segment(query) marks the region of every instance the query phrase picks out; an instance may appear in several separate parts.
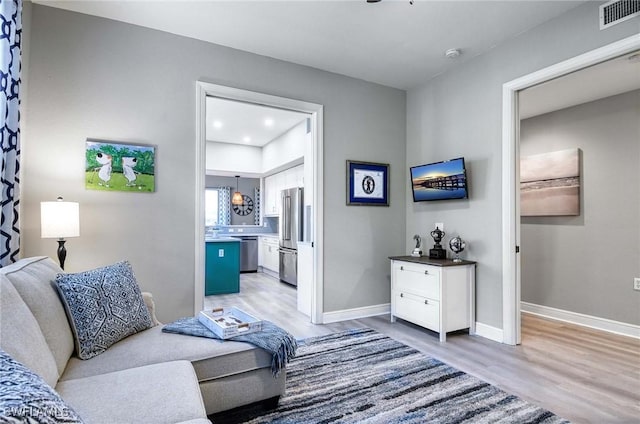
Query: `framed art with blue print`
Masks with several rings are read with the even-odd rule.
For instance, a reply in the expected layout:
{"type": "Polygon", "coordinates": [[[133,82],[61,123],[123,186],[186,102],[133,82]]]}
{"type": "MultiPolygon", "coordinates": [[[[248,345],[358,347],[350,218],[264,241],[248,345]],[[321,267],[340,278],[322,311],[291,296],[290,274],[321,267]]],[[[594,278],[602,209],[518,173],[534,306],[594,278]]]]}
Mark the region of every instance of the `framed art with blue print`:
{"type": "Polygon", "coordinates": [[[385,206],[389,206],[389,165],[379,163],[363,162],[347,160],[347,205],[385,206]]]}

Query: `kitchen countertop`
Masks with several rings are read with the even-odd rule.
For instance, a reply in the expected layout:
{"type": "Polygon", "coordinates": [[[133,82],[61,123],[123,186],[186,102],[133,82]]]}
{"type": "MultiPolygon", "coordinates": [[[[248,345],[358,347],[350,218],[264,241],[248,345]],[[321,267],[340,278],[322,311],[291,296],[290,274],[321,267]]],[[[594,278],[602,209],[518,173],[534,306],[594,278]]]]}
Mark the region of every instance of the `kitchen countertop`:
{"type": "Polygon", "coordinates": [[[220,236],[227,237],[244,237],[248,236],[253,237],[258,237],[262,236],[267,237],[278,237],[278,233],[258,233],[242,232],[240,233],[224,233],[224,235],[221,234],[220,236]]]}
{"type": "Polygon", "coordinates": [[[211,243],[226,242],[239,242],[241,241],[237,238],[227,237],[216,237],[214,238],[206,238],[205,241],[206,243],[213,242],[211,243]]]}
{"type": "Polygon", "coordinates": [[[246,233],[235,233],[220,235],[216,237],[209,237],[205,238],[205,242],[227,242],[240,241],[240,237],[266,237],[277,238],[279,237],[278,233],[246,233]]]}

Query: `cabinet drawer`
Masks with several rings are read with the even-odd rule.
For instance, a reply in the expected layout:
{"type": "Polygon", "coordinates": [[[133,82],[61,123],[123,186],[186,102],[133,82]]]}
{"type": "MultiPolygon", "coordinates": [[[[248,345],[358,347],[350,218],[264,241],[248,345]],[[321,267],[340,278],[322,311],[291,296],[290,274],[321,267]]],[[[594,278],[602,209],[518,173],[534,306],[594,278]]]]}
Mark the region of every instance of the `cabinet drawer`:
{"type": "Polygon", "coordinates": [[[440,332],[439,310],[440,306],[439,302],[408,293],[398,291],[394,293],[395,307],[394,315],[398,317],[422,326],[437,332],[440,332]]]}
{"type": "Polygon", "coordinates": [[[406,291],[435,300],[440,300],[440,271],[437,267],[421,266],[416,266],[409,264],[394,264],[395,284],[394,290],[399,291],[406,291]]]}

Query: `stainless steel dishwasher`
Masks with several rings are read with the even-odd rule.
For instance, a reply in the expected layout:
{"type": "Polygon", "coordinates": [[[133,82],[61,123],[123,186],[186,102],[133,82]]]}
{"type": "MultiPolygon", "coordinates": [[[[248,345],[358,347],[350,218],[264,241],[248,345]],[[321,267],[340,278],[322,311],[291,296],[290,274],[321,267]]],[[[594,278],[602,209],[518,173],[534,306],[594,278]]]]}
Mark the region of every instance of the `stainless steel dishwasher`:
{"type": "Polygon", "coordinates": [[[258,266],[258,238],[255,236],[242,236],[238,237],[235,237],[240,239],[240,272],[257,272],[258,266]]]}

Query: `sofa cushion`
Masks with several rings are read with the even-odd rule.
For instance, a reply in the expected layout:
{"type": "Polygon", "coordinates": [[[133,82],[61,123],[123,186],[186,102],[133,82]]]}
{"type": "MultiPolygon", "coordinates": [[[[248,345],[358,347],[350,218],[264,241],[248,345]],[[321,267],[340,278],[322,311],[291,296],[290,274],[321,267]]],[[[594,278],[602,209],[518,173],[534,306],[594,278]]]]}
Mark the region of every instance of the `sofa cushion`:
{"type": "Polygon", "coordinates": [[[122,339],[152,326],[151,318],[130,265],[126,260],[112,265],[74,274],[58,274],[55,281],[70,319],[75,337],[77,355],[82,359],[89,359],[102,353],[112,345],[122,339]]]}
{"type": "Polygon", "coordinates": [[[55,389],[83,418],[88,423],[126,423],[131,422],[156,424],[173,423],[195,419],[205,419],[206,415],[198,383],[192,365],[187,361],[173,361],[104,374],[75,380],[61,381],[55,389]]]}
{"type": "Polygon", "coordinates": [[[206,381],[200,383],[200,388],[205,405],[206,412],[209,415],[258,402],[263,400],[277,398],[285,393],[286,379],[286,373],[282,372],[276,378],[272,373],[270,368],[262,368],[252,372],[237,374],[218,379],[206,381]]]}
{"type": "Polygon", "coordinates": [[[59,395],[39,376],[22,364],[14,359],[4,351],[0,349],[0,423],[14,423],[35,422],[44,424],[53,423],[83,423],[75,411],[61,399],[59,395]]]}
{"type": "Polygon", "coordinates": [[[157,326],[131,336],[115,344],[102,354],[88,361],[82,361],[72,356],[61,380],[75,379],[144,365],[176,360],[186,360],[191,361],[198,377],[199,381],[203,381],[267,367],[270,371],[271,361],[271,355],[265,351],[247,343],[211,339],[166,333],[161,332],[163,326],[157,326]]]}
{"type": "Polygon", "coordinates": [[[55,276],[63,271],[54,261],[46,256],[23,259],[11,265],[4,267],[0,271],[10,280],[35,317],[55,359],[59,375],[63,372],[67,362],[73,353],[74,347],[73,335],[64,309],[54,284],[55,276]]]}
{"type": "Polygon", "coordinates": [[[0,347],[15,359],[29,368],[43,378],[46,383],[53,387],[56,383],[59,376],[55,360],[38,324],[35,318],[12,284],[4,275],[0,273],[0,347]]]}

